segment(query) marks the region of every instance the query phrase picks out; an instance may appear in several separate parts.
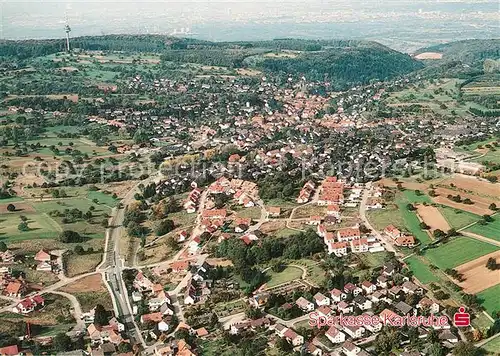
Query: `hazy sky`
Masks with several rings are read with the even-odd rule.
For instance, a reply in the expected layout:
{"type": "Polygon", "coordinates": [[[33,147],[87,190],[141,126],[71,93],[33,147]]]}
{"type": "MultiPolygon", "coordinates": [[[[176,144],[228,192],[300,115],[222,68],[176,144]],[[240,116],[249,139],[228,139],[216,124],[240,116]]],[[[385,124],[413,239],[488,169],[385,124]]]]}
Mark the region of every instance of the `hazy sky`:
{"type": "Polygon", "coordinates": [[[72,36],[118,33],[151,33],[170,34],[188,31],[196,37],[213,40],[266,39],[278,37],[353,38],[377,39],[387,43],[442,41],[458,38],[487,37],[499,37],[499,4],[497,0],[474,1],[401,0],[337,0],[333,1],[309,0],[292,0],[280,1],[258,0],[249,1],[239,0],[227,0],[139,1],[125,0],[119,1],[83,0],[57,1],[36,0],[30,1],[0,0],[0,38],[11,39],[60,37],[64,35],[63,29],[66,17],[72,29],[72,36]]]}

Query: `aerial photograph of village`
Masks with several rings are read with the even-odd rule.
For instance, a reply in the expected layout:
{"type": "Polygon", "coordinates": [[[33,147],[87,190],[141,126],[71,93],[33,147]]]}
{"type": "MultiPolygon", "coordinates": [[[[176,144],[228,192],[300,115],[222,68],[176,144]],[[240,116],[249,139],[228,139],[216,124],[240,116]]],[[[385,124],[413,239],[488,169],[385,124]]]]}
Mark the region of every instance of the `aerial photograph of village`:
{"type": "Polygon", "coordinates": [[[29,355],[285,356],[289,355],[340,356],[461,356],[500,355],[500,14],[498,1],[468,0],[336,1],[304,0],[139,2],[4,0],[0,8],[0,356],[29,355]]]}

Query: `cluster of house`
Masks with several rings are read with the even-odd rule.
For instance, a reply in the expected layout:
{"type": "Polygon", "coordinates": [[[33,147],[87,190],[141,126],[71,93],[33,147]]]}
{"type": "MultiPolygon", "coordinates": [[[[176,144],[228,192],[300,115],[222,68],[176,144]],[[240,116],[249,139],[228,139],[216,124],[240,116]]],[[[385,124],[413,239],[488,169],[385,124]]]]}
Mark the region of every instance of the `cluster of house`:
{"type": "Polygon", "coordinates": [[[384,233],[392,239],[395,245],[402,247],[411,247],[415,246],[415,240],[414,236],[405,234],[394,226],[395,225],[389,225],[384,229],[384,233]]]}
{"type": "Polygon", "coordinates": [[[209,297],[211,293],[212,281],[209,277],[209,272],[212,266],[205,262],[202,265],[198,266],[195,265],[191,267],[191,276],[187,284],[184,294],[184,305],[191,305],[197,303],[204,303],[209,297]]]}
{"type": "Polygon", "coordinates": [[[200,198],[201,198],[202,190],[196,186],[193,187],[193,183],[192,185],[193,189],[192,189],[187,198],[183,206],[187,213],[195,213],[198,207],[200,198]]]}
{"type": "MultiPolygon", "coordinates": [[[[294,347],[302,347],[305,343],[304,337],[291,328],[289,328],[281,324],[275,323],[273,319],[267,317],[263,317],[258,319],[243,321],[230,325],[229,333],[233,335],[237,335],[245,331],[251,330],[255,331],[259,328],[266,328],[270,330],[274,330],[277,336],[286,340],[294,347]]],[[[311,343],[306,343],[305,348],[309,354],[320,356],[322,355],[322,350],[311,343]]]]}
{"type": "Polygon", "coordinates": [[[27,314],[40,309],[44,307],[45,306],[45,302],[44,298],[40,295],[33,295],[35,296],[28,297],[20,301],[17,305],[13,307],[13,312],[16,313],[23,314],[27,314]]]}
{"type": "MultiPolygon", "coordinates": [[[[227,210],[223,208],[219,209],[215,208],[215,201],[214,196],[223,194],[235,200],[238,204],[248,208],[255,206],[255,200],[258,199],[258,189],[256,184],[252,182],[239,179],[229,179],[223,176],[219,178],[207,188],[208,194],[201,217],[201,221],[200,225],[202,233],[208,233],[211,235],[224,226],[229,223],[227,210]]],[[[251,226],[251,218],[240,218],[236,217],[233,222],[235,233],[243,233],[251,226]]],[[[194,236],[189,243],[189,252],[193,254],[199,250],[201,241],[200,236],[194,236]]],[[[253,234],[247,234],[240,237],[247,243],[258,238],[253,234]]],[[[220,240],[227,238],[231,236],[226,233],[220,235],[220,240]]],[[[197,191],[196,187],[191,193],[197,191]]]]}
{"type": "MultiPolygon", "coordinates": [[[[425,296],[425,290],[409,280],[398,272],[399,266],[389,262],[383,266],[381,274],[373,281],[366,280],[359,284],[347,283],[340,289],[335,288],[327,293],[318,292],[312,297],[312,301],[300,296],[295,302],[296,306],[305,313],[315,312],[315,318],[322,317],[327,319],[334,316],[343,315],[361,315],[372,316],[374,306],[381,302],[385,302],[389,306],[378,314],[380,320],[392,319],[393,316],[420,315],[429,313],[435,315],[439,314],[441,307],[437,302],[425,296]],[[409,295],[415,295],[417,303],[409,306],[405,301],[409,295]],[[393,282],[396,275],[402,276],[402,282],[399,286],[393,282]]],[[[339,344],[367,337],[369,333],[375,334],[381,330],[384,325],[380,323],[371,325],[364,325],[330,325],[325,335],[332,343],[339,344]]],[[[302,345],[304,340],[292,330],[278,325],[274,327],[281,337],[284,337],[295,346],[302,345]]],[[[231,326],[231,333],[239,333],[241,330],[271,324],[266,318],[237,324],[231,326]]],[[[440,340],[452,343],[458,342],[457,336],[451,333],[448,325],[440,326],[432,326],[439,331],[440,340]]],[[[256,294],[248,300],[253,307],[264,307],[267,299],[265,294],[256,294]]],[[[429,330],[419,326],[419,337],[424,338],[428,335],[429,330]]],[[[350,355],[360,355],[351,350],[350,355]]],[[[288,302],[285,307],[289,308],[288,302]]]]}
{"type": "Polygon", "coordinates": [[[319,224],[317,231],[318,235],[323,238],[323,240],[327,247],[329,254],[334,254],[339,257],[347,255],[349,251],[353,253],[378,252],[384,250],[383,245],[376,238],[371,236],[363,237],[361,232],[358,226],[340,229],[335,232],[328,232],[323,224],[319,224]]]}
{"type": "Polygon", "coordinates": [[[90,323],[87,327],[87,332],[90,339],[92,348],[97,348],[102,350],[106,353],[111,353],[116,351],[116,347],[120,344],[125,341],[121,334],[125,330],[125,326],[121,323],[114,317],[109,320],[108,325],[99,325],[94,323],[92,311],[84,315],[85,321],[90,321],[90,323]]]}
{"type": "MultiPolygon", "coordinates": [[[[167,332],[171,329],[172,317],[174,314],[174,310],[170,296],[164,290],[162,284],[154,283],[139,270],[134,280],[133,285],[134,290],[131,294],[133,314],[136,315],[139,313],[138,303],[143,303],[146,305],[149,312],[144,314],[140,315],[140,320],[141,324],[149,327],[154,326],[150,329],[158,330],[158,333],[167,332]]],[[[152,336],[155,339],[159,336],[153,333],[152,336]]]]}

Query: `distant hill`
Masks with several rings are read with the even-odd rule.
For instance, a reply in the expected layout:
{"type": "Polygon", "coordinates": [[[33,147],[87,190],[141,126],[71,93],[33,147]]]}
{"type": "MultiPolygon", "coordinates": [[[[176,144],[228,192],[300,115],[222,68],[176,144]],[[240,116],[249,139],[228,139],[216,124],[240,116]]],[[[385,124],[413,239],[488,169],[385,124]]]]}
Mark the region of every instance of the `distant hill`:
{"type": "Polygon", "coordinates": [[[480,40],[472,39],[474,40],[466,40],[447,43],[437,45],[419,49],[414,53],[418,55],[435,53],[442,54],[442,60],[447,61],[458,61],[469,64],[478,61],[482,61],[486,59],[500,59],[500,39],[480,40]]]}
{"type": "MultiPolygon", "coordinates": [[[[164,61],[242,68],[246,67],[255,68],[284,77],[290,74],[304,76],[309,80],[329,80],[336,88],[341,89],[351,85],[363,84],[373,80],[383,80],[406,74],[423,67],[421,63],[407,55],[393,50],[376,42],[347,40],[307,40],[286,38],[267,41],[212,42],[194,39],[178,38],[156,35],[109,35],[71,38],[71,47],[86,50],[120,51],[129,52],[150,52],[161,53],[164,61]]],[[[63,39],[52,40],[0,41],[0,52],[4,56],[21,60],[63,51],[65,43],[63,39]]]]}

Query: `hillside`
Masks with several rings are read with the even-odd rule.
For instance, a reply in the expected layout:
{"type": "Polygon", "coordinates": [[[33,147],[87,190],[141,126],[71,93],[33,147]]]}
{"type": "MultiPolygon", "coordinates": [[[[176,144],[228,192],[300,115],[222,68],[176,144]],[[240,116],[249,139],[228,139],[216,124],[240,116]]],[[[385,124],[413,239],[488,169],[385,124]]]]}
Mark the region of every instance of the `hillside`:
{"type": "MultiPolygon", "coordinates": [[[[72,48],[86,50],[159,53],[163,62],[188,63],[235,68],[254,68],[273,74],[285,76],[290,74],[304,76],[310,80],[329,80],[335,88],[343,89],[351,85],[364,84],[372,80],[383,80],[406,74],[424,66],[409,56],[393,50],[376,42],[345,40],[320,40],[278,39],[270,41],[242,42],[211,42],[199,40],[168,37],[156,35],[107,35],[109,36],[79,37],[71,39],[72,48]]],[[[63,51],[65,43],[63,39],[51,39],[53,40],[0,41],[0,51],[4,56],[20,60],[47,55],[63,51]]]]}
{"type": "Polygon", "coordinates": [[[420,49],[415,52],[415,54],[430,53],[437,53],[442,54],[442,59],[446,61],[459,61],[465,63],[473,63],[477,61],[481,61],[487,59],[500,59],[500,39],[480,40],[472,39],[474,40],[465,40],[441,44],[420,49]]]}

